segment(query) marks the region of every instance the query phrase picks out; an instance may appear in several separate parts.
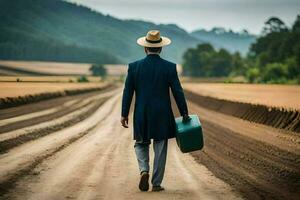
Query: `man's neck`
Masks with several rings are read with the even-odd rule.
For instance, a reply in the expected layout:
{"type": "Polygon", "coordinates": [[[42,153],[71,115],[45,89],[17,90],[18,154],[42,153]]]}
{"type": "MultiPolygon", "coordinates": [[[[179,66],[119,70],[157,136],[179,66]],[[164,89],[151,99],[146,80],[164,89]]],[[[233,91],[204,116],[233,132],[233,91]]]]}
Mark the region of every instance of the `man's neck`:
{"type": "Polygon", "coordinates": [[[160,53],[156,52],[148,52],[147,55],[152,55],[152,54],[156,55],[160,55],[160,53]]]}

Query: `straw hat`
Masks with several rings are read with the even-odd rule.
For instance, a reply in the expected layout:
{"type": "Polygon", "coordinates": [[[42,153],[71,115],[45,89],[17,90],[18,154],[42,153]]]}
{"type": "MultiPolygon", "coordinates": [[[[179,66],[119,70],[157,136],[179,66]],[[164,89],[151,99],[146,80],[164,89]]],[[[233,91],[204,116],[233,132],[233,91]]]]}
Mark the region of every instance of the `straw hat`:
{"type": "Polygon", "coordinates": [[[160,32],[157,30],[150,30],[147,34],[147,36],[145,37],[140,37],[137,41],[138,44],[145,47],[160,47],[168,45],[172,42],[171,41],[170,39],[166,37],[160,36],[160,32]]]}

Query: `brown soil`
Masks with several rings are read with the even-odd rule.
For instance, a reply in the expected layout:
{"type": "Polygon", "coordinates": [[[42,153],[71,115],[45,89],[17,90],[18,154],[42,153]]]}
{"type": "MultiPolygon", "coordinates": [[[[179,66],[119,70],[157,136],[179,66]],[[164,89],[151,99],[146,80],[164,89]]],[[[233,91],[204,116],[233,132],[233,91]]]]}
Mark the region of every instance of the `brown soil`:
{"type": "Polygon", "coordinates": [[[58,74],[65,75],[88,75],[92,72],[88,71],[92,64],[86,63],[76,63],[56,62],[24,61],[0,61],[0,69],[3,69],[8,71],[22,73],[22,74],[37,75],[60,75],[58,74]]]}
{"type": "MultiPolygon", "coordinates": [[[[138,187],[139,173],[136,159],[134,153],[132,134],[132,115],[130,119],[130,129],[125,129],[120,126],[120,106],[121,102],[120,93],[114,95],[87,118],[73,125],[47,135],[24,143],[0,155],[0,178],[1,194],[0,199],[41,199],[45,200],[60,199],[195,199],[241,199],[241,195],[247,199],[298,199],[300,183],[300,136],[291,132],[251,122],[216,111],[192,102],[188,102],[190,113],[199,115],[204,128],[205,144],[204,149],[190,154],[181,154],[176,145],[175,140],[170,140],[166,173],[163,185],[167,190],[159,193],[147,192],[139,192],[138,187]]],[[[151,163],[154,155],[151,154],[151,163]]]]}
{"type": "MultiPolygon", "coordinates": [[[[92,64],[90,63],[71,63],[61,62],[29,61],[0,61],[0,74],[7,75],[37,75],[65,75],[63,76],[70,75],[76,76],[81,75],[91,75],[91,71],[89,70],[92,64]]],[[[106,69],[108,75],[117,76],[126,75],[127,71],[126,65],[106,64],[104,66],[106,69]]],[[[178,70],[181,71],[181,67],[179,67],[178,70]]]]}
{"type": "Polygon", "coordinates": [[[1,90],[4,91],[0,94],[4,97],[0,97],[0,109],[8,108],[26,104],[38,102],[44,100],[60,97],[81,94],[96,91],[100,91],[112,87],[112,85],[106,84],[101,84],[97,87],[95,83],[92,85],[88,84],[88,85],[84,84],[80,85],[76,84],[69,84],[65,83],[59,84],[55,83],[6,83],[1,85],[1,90]],[[13,84],[12,88],[5,86],[9,84],[13,84]],[[21,90],[22,91],[19,95],[17,90],[21,90]],[[42,92],[49,90],[51,92],[42,92]],[[67,89],[71,87],[73,89],[67,89]],[[40,85],[44,84],[44,86],[40,85]],[[14,96],[9,96],[12,95],[14,96]]]}
{"type": "Polygon", "coordinates": [[[275,129],[260,125],[257,125],[243,120],[206,109],[190,102],[189,105],[190,109],[190,113],[195,113],[199,115],[203,126],[205,141],[204,150],[192,153],[192,154],[199,163],[203,164],[218,177],[228,183],[239,191],[248,199],[298,199],[300,195],[300,137],[293,134],[281,132],[275,129]]]}
{"type": "Polygon", "coordinates": [[[121,99],[119,93],[104,103],[94,114],[73,126],[26,143],[10,150],[4,154],[0,155],[0,181],[2,188],[2,199],[41,199],[45,200],[60,199],[150,199],[205,199],[241,199],[239,194],[235,192],[225,183],[211,174],[203,165],[199,165],[189,154],[181,154],[176,146],[175,140],[171,140],[169,146],[168,160],[164,184],[166,191],[157,193],[151,192],[140,192],[138,188],[139,175],[138,168],[133,146],[132,133],[132,124],[129,129],[125,129],[120,126],[120,105],[121,99]]]}
{"type": "Polygon", "coordinates": [[[113,90],[114,88],[113,86],[104,89],[100,91],[87,92],[87,93],[80,94],[69,96],[64,96],[45,100],[33,103],[34,104],[29,104],[21,105],[9,108],[1,109],[0,110],[0,120],[19,116],[27,114],[44,110],[56,107],[62,105],[67,102],[74,100],[82,100],[103,92],[107,92],[113,90]]]}
{"type": "Polygon", "coordinates": [[[205,105],[205,109],[206,108],[220,112],[229,115],[253,122],[262,124],[277,128],[284,129],[290,131],[296,132],[300,132],[300,110],[286,110],[281,108],[273,107],[269,107],[265,105],[259,105],[255,104],[238,102],[234,101],[226,100],[207,96],[203,96],[199,94],[189,91],[185,91],[186,97],[200,106],[205,105]]]}
{"type": "MultiPolygon", "coordinates": [[[[108,99],[106,96],[106,98],[98,99],[97,100],[93,102],[93,106],[91,106],[88,110],[83,112],[64,122],[51,127],[36,129],[33,130],[23,135],[2,141],[0,141],[0,153],[6,152],[8,150],[22,144],[31,140],[34,140],[40,137],[42,137],[52,133],[56,131],[62,130],[62,129],[75,124],[87,118],[88,117],[108,99]]],[[[54,117],[51,115],[49,116],[45,116],[38,119],[42,119],[44,121],[50,120],[54,117]]],[[[19,123],[25,126],[27,121],[23,122],[25,123],[21,122],[19,123]]],[[[70,112],[74,111],[75,110],[71,110],[70,112]]],[[[58,113],[61,114],[61,112],[58,113]]],[[[12,128],[14,128],[13,125],[12,128]]],[[[37,122],[40,123],[42,122],[37,122]]]]}
{"type": "Polygon", "coordinates": [[[269,84],[238,84],[230,83],[232,84],[212,83],[184,83],[183,85],[184,89],[188,90],[195,93],[203,96],[207,96],[219,99],[230,100],[230,101],[264,105],[268,107],[275,107],[289,109],[295,109],[300,110],[300,85],[291,85],[269,84]]]}
{"type": "Polygon", "coordinates": [[[96,92],[92,92],[84,94],[76,95],[72,97],[64,97],[58,98],[51,100],[47,100],[43,101],[33,104],[28,104],[16,109],[16,107],[7,109],[0,109],[0,114],[2,119],[9,118],[23,114],[26,114],[39,111],[44,110],[48,108],[52,108],[72,100],[77,100],[76,103],[68,107],[64,106],[56,112],[49,114],[19,121],[13,122],[15,123],[10,123],[6,125],[0,126],[0,134],[3,133],[14,130],[33,125],[38,124],[42,122],[57,118],[75,111],[81,107],[86,106],[90,104],[95,100],[87,102],[85,105],[81,105],[81,102],[86,99],[102,93],[112,89],[112,88],[102,90],[96,92]]]}

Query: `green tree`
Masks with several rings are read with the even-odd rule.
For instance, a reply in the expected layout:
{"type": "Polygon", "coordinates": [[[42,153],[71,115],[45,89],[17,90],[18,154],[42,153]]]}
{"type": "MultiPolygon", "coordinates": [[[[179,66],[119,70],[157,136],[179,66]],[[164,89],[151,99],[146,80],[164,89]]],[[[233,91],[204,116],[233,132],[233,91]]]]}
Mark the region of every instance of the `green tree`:
{"type": "Polygon", "coordinates": [[[300,66],[298,65],[295,57],[292,57],[288,59],[287,58],[286,62],[288,73],[288,78],[291,79],[298,78],[300,75],[300,66]]]}
{"type": "Polygon", "coordinates": [[[90,68],[90,70],[94,76],[98,76],[105,77],[107,75],[107,71],[105,67],[101,64],[93,64],[90,68]]]}
{"type": "Polygon", "coordinates": [[[262,78],[263,82],[270,83],[286,83],[287,81],[288,73],[288,69],[287,65],[280,63],[273,63],[271,64],[267,64],[265,70],[264,70],[262,78]]]}
{"type": "Polygon", "coordinates": [[[250,83],[252,83],[259,82],[260,72],[259,68],[249,68],[246,73],[246,76],[250,83]]]}
{"type": "Polygon", "coordinates": [[[205,43],[197,46],[195,49],[191,48],[186,51],[183,57],[184,62],[183,65],[183,71],[184,75],[194,76],[207,77],[215,77],[228,76],[232,69],[232,56],[227,50],[223,49],[217,51],[209,44],[205,43]]]}
{"type": "Polygon", "coordinates": [[[200,76],[205,77],[203,76],[208,76],[207,66],[211,56],[215,51],[211,44],[205,43],[206,44],[201,44],[196,47],[195,49],[191,48],[186,51],[183,56],[183,74],[189,76],[200,76]]]}
{"type": "Polygon", "coordinates": [[[208,71],[211,71],[211,76],[221,77],[222,76],[228,76],[232,69],[232,56],[228,51],[224,49],[221,49],[217,52],[212,55],[209,66],[212,68],[208,71]]]}
{"type": "Polygon", "coordinates": [[[237,52],[232,55],[232,64],[231,75],[233,76],[237,76],[244,75],[246,73],[247,69],[247,64],[246,60],[242,58],[239,52],[237,52]]]}
{"type": "Polygon", "coordinates": [[[297,15],[297,17],[294,23],[292,28],[293,32],[300,32],[300,15],[297,15]]]}
{"type": "Polygon", "coordinates": [[[284,22],[280,19],[276,17],[272,17],[268,19],[265,23],[265,25],[263,29],[263,33],[266,34],[277,32],[286,32],[288,29],[284,22]]]}
{"type": "Polygon", "coordinates": [[[251,46],[247,58],[243,58],[237,53],[231,54],[225,49],[216,50],[209,44],[199,44],[196,48],[192,48],[185,52],[183,59],[183,71],[185,75],[206,77],[235,76],[243,76],[247,78],[249,82],[270,83],[300,83],[300,15],[299,15],[290,29],[285,25],[283,21],[276,17],[273,17],[266,21],[263,33],[251,46]]]}
{"type": "MultiPolygon", "coordinates": [[[[248,56],[248,60],[254,61],[252,68],[259,68],[261,78],[255,79],[263,82],[274,83],[296,82],[299,78],[300,74],[300,33],[299,29],[300,23],[300,16],[298,16],[294,24],[291,29],[288,29],[284,23],[278,18],[270,18],[265,24],[263,31],[264,34],[258,38],[256,42],[251,45],[250,50],[248,56]]],[[[256,70],[249,70],[248,73],[252,74],[246,77],[251,78],[249,81],[253,81],[253,77],[255,73],[251,73],[256,70]]]]}
{"type": "Polygon", "coordinates": [[[77,78],[77,81],[80,82],[89,82],[88,78],[85,76],[81,76],[77,78]]]}

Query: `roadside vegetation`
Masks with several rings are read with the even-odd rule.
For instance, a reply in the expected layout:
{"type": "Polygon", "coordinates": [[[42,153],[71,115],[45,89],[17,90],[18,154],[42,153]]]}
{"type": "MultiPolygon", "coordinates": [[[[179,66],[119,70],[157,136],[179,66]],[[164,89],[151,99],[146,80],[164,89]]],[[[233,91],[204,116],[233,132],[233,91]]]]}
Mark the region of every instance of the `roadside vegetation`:
{"type": "Polygon", "coordinates": [[[107,75],[107,71],[105,67],[101,64],[93,64],[89,70],[91,71],[93,76],[95,76],[106,77],[107,75]]]}
{"type": "Polygon", "coordinates": [[[211,45],[207,43],[200,44],[195,48],[190,48],[184,53],[183,60],[183,75],[193,77],[228,77],[227,82],[233,80],[237,77],[243,77],[246,82],[255,83],[265,83],[300,84],[300,15],[299,15],[291,28],[287,27],[279,18],[273,17],[266,21],[261,36],[252,44],[246,57],[242,57],[239,53],[231,53],[224,49],[216,49],[211,45]]]}

